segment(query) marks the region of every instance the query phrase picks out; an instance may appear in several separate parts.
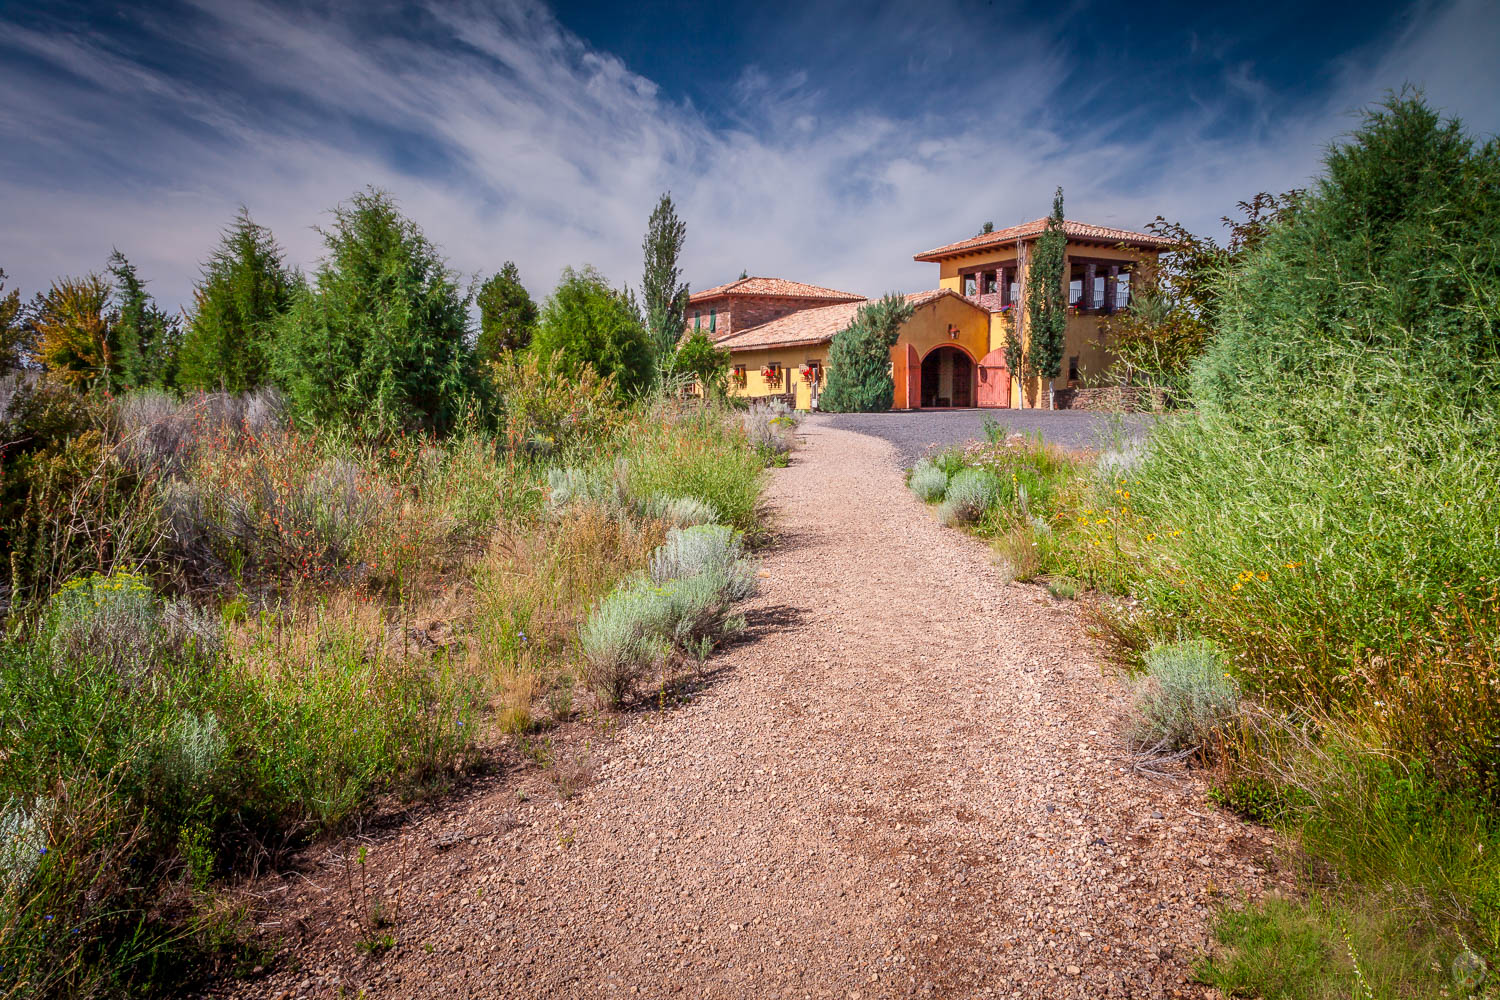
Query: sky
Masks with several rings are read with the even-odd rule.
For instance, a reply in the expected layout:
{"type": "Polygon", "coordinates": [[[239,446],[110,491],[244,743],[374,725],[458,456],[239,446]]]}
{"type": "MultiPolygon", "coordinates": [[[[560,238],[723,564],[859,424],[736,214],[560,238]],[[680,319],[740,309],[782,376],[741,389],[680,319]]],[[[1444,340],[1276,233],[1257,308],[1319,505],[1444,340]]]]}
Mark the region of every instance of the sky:
{"type": "Polygon", "coordinates": [[[1001,227],[1045,215],[1060,184],[1071,219],[1137,230],[1160,214],[1214,236],[1238,200],[1309,184],[1328,145],[1357,127],[1361,110],[1408,84],[1484,138],[1500,129],[1500,4],[1491,0],[1222,4],[928,0],[922,3],[578,2],[427,0],[418,3],[185,0],[157,3],[0,2],[0,266],[27,297],[57,277],[102,270],[112,247],[126,253],[168,307],[189,304],[200,266],[240,206],[273,231],[294,265],[315,268],[332,208],[368,185],[388,190],[467,281],[514,260],[533,295],[545,296],[565,265],[594,264],[614,283],[639,285],[644,224],[660,193],[669,190],[687,227],[684,276],[695,290],[734,279],[744,270],[874,295],[936,286],[936,265],[913,263],[912,254],[973,235],[988,220],[1001,227]]]}

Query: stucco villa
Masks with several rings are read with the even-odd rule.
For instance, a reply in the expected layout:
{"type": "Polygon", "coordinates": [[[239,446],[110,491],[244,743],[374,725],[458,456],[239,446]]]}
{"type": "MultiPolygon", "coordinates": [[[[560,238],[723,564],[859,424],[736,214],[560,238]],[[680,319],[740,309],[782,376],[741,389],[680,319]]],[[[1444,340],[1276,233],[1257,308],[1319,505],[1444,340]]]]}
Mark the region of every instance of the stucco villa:
{"type": "MultiPolygon", "coordinates": [[[[1005,365],[1004,346],[1008,330],[1017,328],[1024,344],[1029,340],[1023,308],[1030,253],[1047,222],[1041,219],[916,253],[914,260],[939,265],[939,287],[905,296],[914,309],[891,353],[896,409],[1046,406],[1045,385],[1040,379],[1017,380],[1005,365]]],[[[702,330],[731,356],[730,392],[751,397],[782,396],[799,408],[814,408],[826,378],[829,345],[868,300],[862,295],[776,278],[749,277],[691,295],[687,318],[689,328],[702,330]]],[[[1101,378],[1114,358],[1101,336],[1101,319],[1129,305],[1132,282],[1141,282],[1169,242],[1147,234],[1068,221],[1064,270],[1069,310],[1059,388],[1077,389],[1101,378]]]]}

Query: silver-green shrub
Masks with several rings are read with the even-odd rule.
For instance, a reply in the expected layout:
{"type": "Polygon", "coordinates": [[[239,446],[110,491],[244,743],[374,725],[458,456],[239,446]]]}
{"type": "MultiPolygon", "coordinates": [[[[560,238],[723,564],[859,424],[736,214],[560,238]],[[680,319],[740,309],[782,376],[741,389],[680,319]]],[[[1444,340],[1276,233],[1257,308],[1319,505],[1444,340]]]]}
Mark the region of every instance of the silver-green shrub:
{"type": "Polygon", "coordinates": [[[9,796],[0,808],[0,895],[19,889],[32,877],[47,847],[47,824],[51,809],[51,800],[42,798],[29,808],[21,799],[9,796]]]}
{"type": "Polygon", "coordinates": [[[663,635],[667,628],[667,605],[661,588],[649,581],[637,579],[618,587],[603,599],[580,629],[580,640],[584,654],[583,679],[601,700],[611,706],[620,704],[640,677],[670,654],[670,649],[663,635]]]}
{"type": "Polygon", "coordinates": [[[729,600],[736,601],[751,596],[757,587],[754,565],[743,556],[742,534],[724,525],[699,525],[669,531],[666,540],[652,555],[649,571],[650,579],[660,585],[674,579],[684,579],[711,573],[718,576],[729,600]]]}
{"type": "Polygon", "coordinates": [[[784,402],[778,400],[767,404],[753,404],[742,416],[743,425],[752,446],[765,455],[776,456],[788,454],[794,447],[797,418],[784,402]]]}
{"type": "Polygon", "coordinates": [[[698,525],[711,524],[718,522],[718,512],[712,505],[695,497],[656,494],[645,505],[646,516],[658,519],[675,528],[686,528],[698,525]]]}
{"type": "Polygon", "coordinates": [[[939,510],[939,517],[946,526],[975,524],[997,500],[1000,494],[999,480],[990,472],[974,468],[964,468],[952,476],[948,484],[944,500],[939,510]]]}
{"type": "Polygon", "coordinates": [[[923,458],[912,469],[908,483],[909,487],[922,501],[930,503],[942,500],[947,490],[949,482],[948,474],[929,460],[923,458]]]}
{"type": "Polygon", "coordinates": [[[1178,750],[1205,745],[1238,711],[1240,699],[1239,687],[1226,671],[1222,656],[1214,645],[1204,640],[1186,640],[1154,646],[1145,656],[1146,673],[1137,686],[1135,704],[1140,716],[1135,735],[1137,743],[1155,748],[1178,750]]]}
{"type": "Polygon", "coordinates": [[[68,581],[49,601],[45,621],[45,632],[53,657],[71,665],[87,661],[102,665],[125,678],[136,678],[150,669],[166,640],[161,630],[161,606],[150,587],[138,575],[119,573],[108,576],[96,574],[68,581]]]}
{"type": "Polygon", "coordinates": [[[574,505],[582,503],[596,503],[617,515],[629,512],[639,513],[635,502],[628,487],[628,465],[621,459],[610,469],[572,467],[549,469],[547,475],[548,485],[547,508],[550,513],[559,514],[574,505]]]}
{"type": "Polygon", "coordinates": [[[210,711],[200,715],[185,711],[170,728],[163,761],[168,779],[185,791],[196,794],[209,790],[213,779],[223,763],[229,743],[221,730],[216,716],[210,711]]]}

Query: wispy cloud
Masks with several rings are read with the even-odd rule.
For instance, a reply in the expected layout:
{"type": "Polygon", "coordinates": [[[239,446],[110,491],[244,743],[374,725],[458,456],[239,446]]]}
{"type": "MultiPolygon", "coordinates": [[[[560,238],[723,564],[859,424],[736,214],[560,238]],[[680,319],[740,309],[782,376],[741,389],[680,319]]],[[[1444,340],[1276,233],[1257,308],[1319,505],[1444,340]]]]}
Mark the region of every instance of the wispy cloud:
{"type": "MultiPolygon", "coordinates": [[[[751,65],[734,69],[733,105],[709,116],[565,30],[544,6],[525,0],[483,6],[430,0],[396,30],[356,5],[296,10],[254,0],[246,3],[208,3],[175,23],[137,22],[143,43],[133,48],[91,31],[11,25],[0,44],[18,58],[0,60],[0,86],[18,98],[0,113],[1,264],[28,290],[60,274],[98,268],[112,245],[131,254],[167,301],[185,301],[198,264],[241,202],[274,230],[298,263],[309,265],[320,250],[312,225],[333,205],[367,183],[390,189],[464,273],[487,272],[514,258],[534,292],[545,293],[564,264],[594,263],[617,282],[638,280],[641,229],[658,192],[671,189],[689,226],[687,275],[697,288],[731,278],[743,268],[872,293],[932,285],[931,266],[911,263],[911,253],[971,233],[986,219],[1002,225],[1043,214],[1056,184],[1066,187],[1070,216],[1136,227],[1160,213],[1208,230],[1238,198],[1306,183],[1327,141],[1353,123],[1348,114],[1406,81],[1425,82],[1434,101],[1467,113],[1473,126],[1493,131],[1500,121],[1482,96],[1500,92],[1500,78],[1481,39],[1495,35],[1495,16],[1482,0],[1427,7],[1371,50],[1346,55],[1324,94],[1281,102],[1242,61],[1223,69],[1233,99],[1255,105],[1243,129],[1226,129],[1215,100],[1166,117],[1139,112],[1128,85],[1064,91],[1068,48],[1060,41],[1008,50],[1010,88],[992,101],[909,103],[897,109],[833,94],[814,74],[777,75],[751,65]],[[1082,98],[1107,111],[1080,118],[1066,110],[1082,98]]],[[[968,58],[945,54],[946,39],[911,24],[911,60],[960,73],[968,58]]]]}

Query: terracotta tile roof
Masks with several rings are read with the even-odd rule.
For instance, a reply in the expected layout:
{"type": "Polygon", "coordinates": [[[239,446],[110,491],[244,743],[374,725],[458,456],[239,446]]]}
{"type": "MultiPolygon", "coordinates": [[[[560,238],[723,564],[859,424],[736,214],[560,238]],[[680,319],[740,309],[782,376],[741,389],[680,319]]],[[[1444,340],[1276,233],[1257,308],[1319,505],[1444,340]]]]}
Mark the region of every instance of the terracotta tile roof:
{"type": "MultiPolygon", "coordinates": [[[[1046,226],[1047,218],[1043,218],[973,237],[914,255],[915,261],[934,262],[962,254],[988,249],[1039,235],[1046,226]]],[[[1090,225],[1065,219],[1063,226],[1065,234],[1072,239],[1118,244],[1150,249],[1163,249],[1171,245],[1171,241],[1147,234],[1120,229],[1090,225]]]]}
{"type": "Polygon", "coordinates": [[[707,289],[690,295],[690,302],[697,302],[728,295],[738,295],[814,299],[833,301],[865,301],[863,295],[777,278],[755,277],[746,277],[733,282],[707,289]]]}
{"type": "MultiPolygon", "coordinates": [[[[820,344],[828,342],[838,333],[847,327],[861,307],[876,300],[863,300],[805,309],[769,321],[756,327],[735,334],[719,342],[717,346],[733,352],[739,351],[820,344]]],[[[949,295],[974,308],[981,308],[951,289],[934,289],[905,295],[905,300],[917,309],[949,295]]]]}

